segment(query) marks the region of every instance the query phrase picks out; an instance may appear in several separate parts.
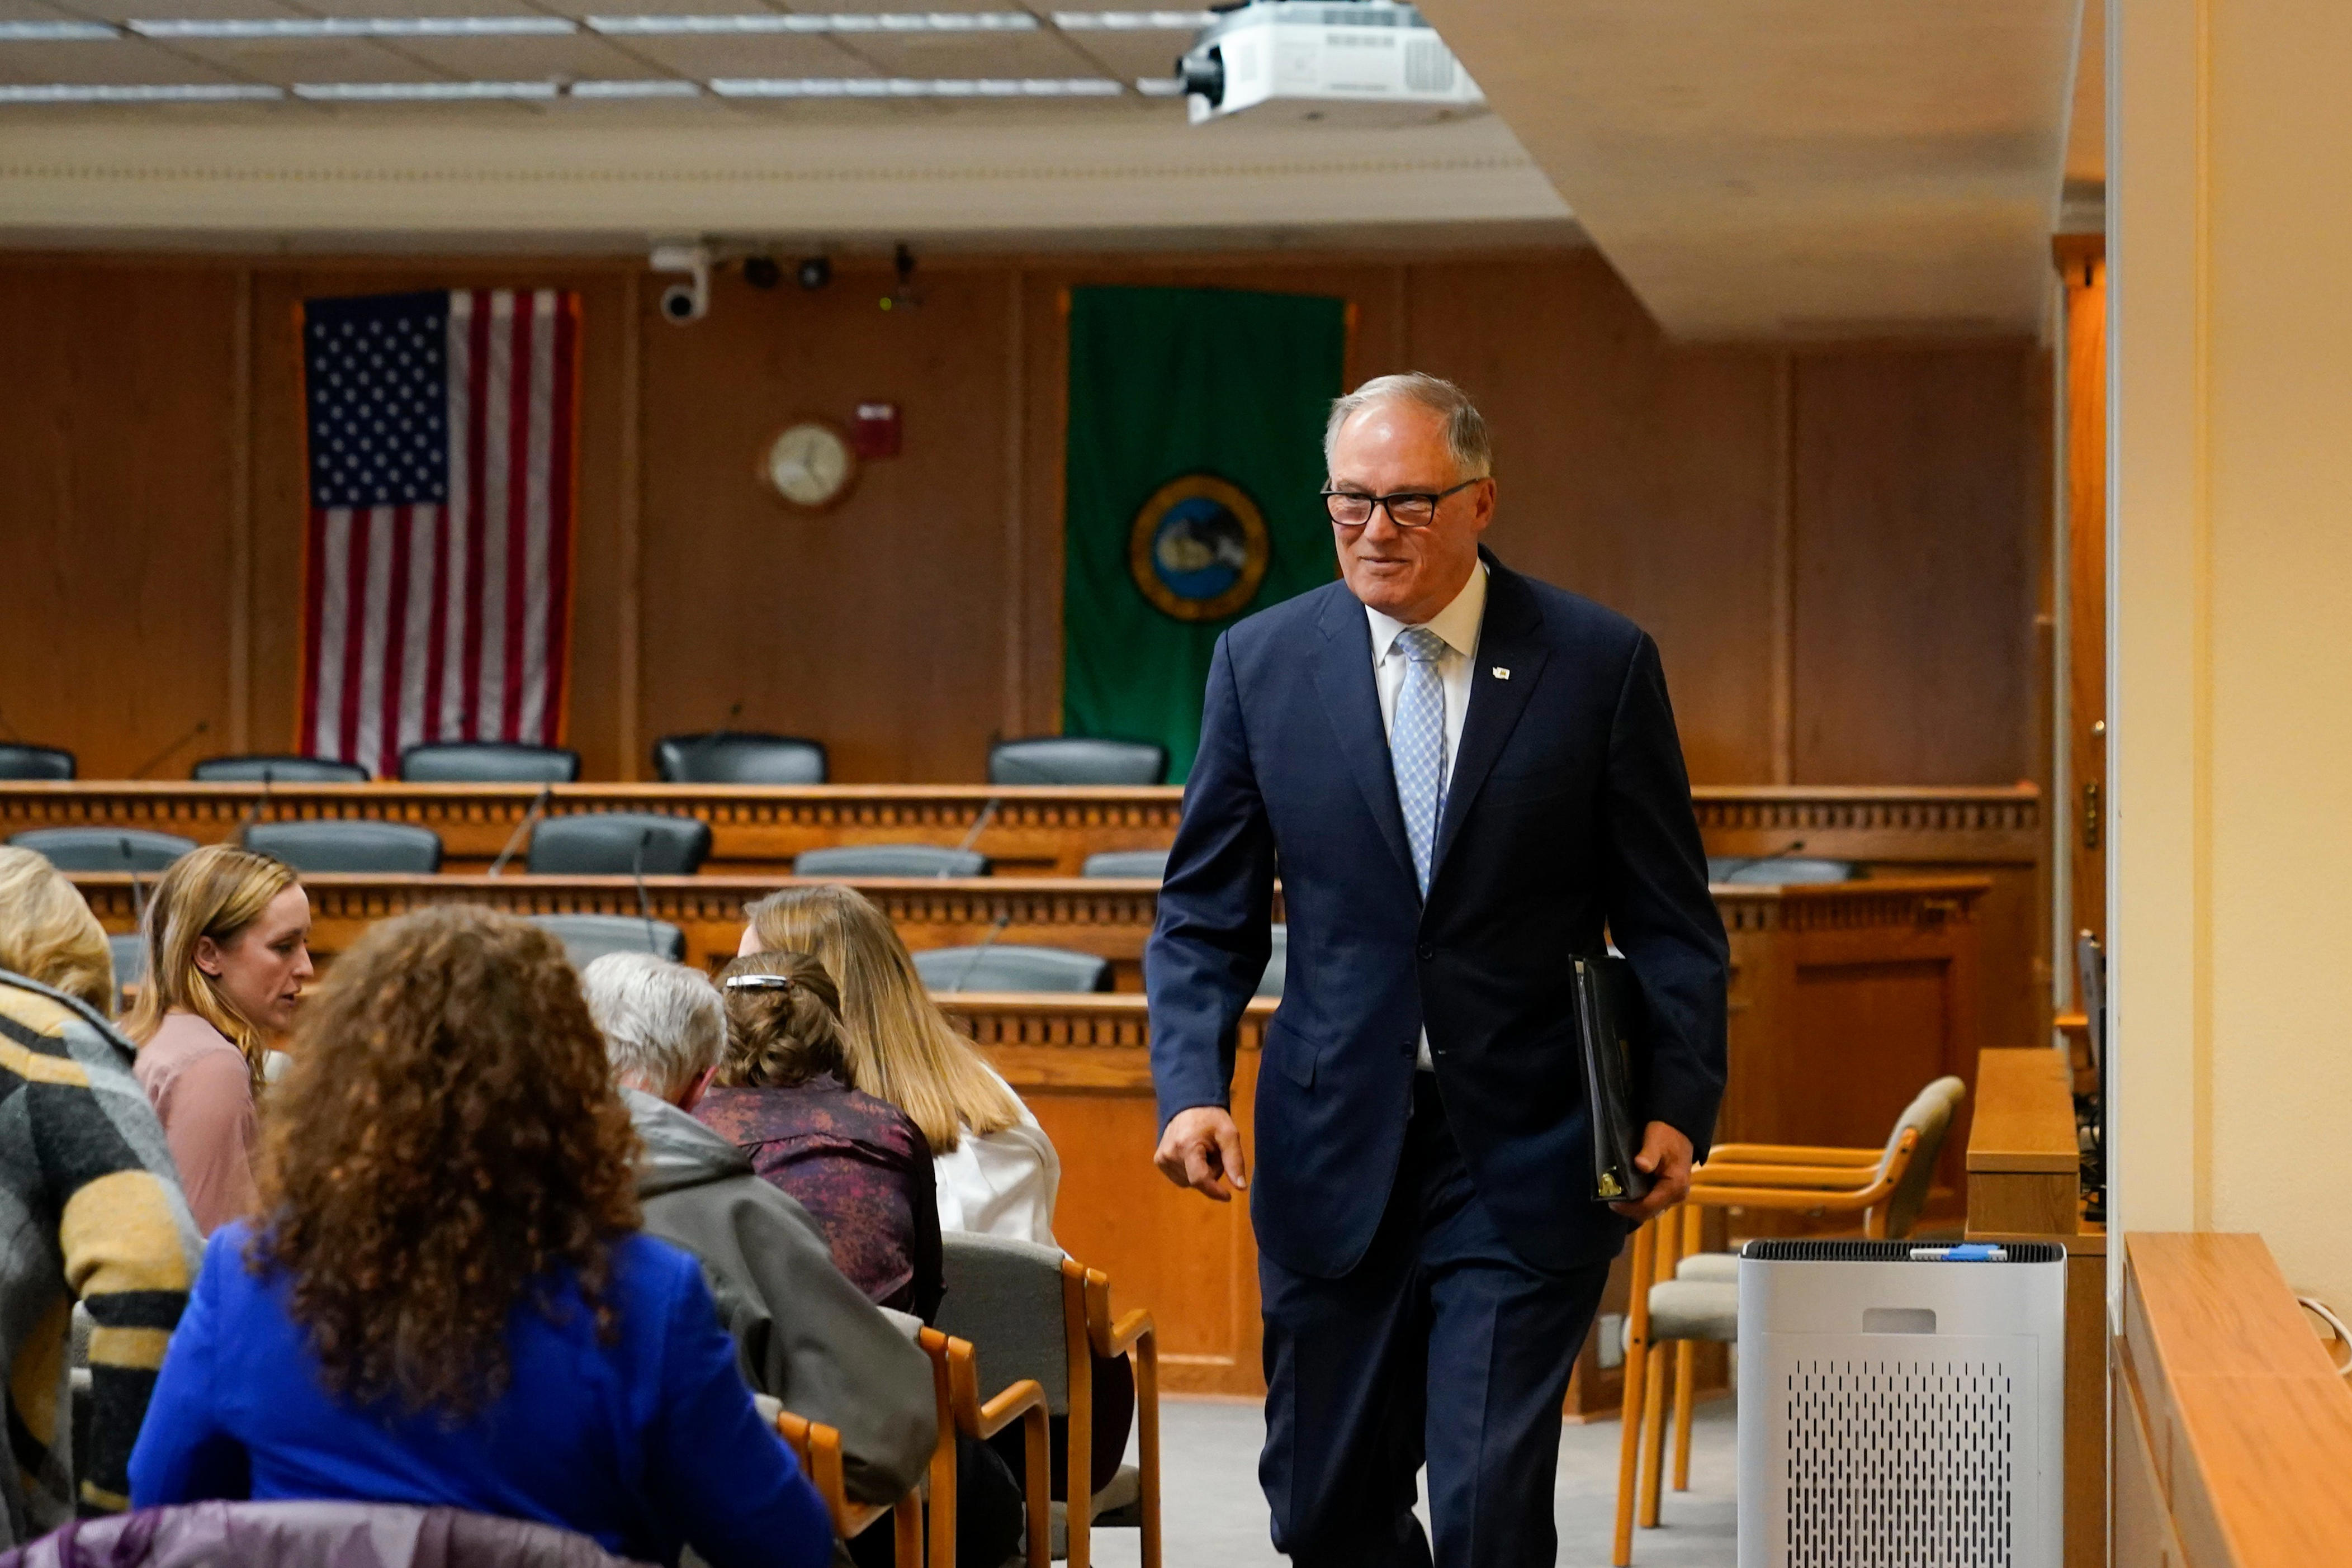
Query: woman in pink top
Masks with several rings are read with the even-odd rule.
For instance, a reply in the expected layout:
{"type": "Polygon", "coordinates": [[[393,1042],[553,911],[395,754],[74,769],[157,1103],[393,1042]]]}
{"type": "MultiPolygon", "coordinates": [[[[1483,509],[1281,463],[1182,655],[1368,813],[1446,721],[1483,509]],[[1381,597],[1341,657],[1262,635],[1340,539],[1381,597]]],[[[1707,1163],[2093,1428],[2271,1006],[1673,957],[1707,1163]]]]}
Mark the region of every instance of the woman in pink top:
{"type": "Polygon", "coordinates": [[[195,850],[166,870],[149,896],[143,924],[147,974],[122,1029],[139,1049],[132,1071],[156,1110],[196,1224],[205,1233],[253,1210],[256,1201],[257,1101],[268,1040],[290,1028],[302,987],[314,974],[306,941],[311,919],[308,900],[291,868],[271,857],[222,843],[195,850]]]}

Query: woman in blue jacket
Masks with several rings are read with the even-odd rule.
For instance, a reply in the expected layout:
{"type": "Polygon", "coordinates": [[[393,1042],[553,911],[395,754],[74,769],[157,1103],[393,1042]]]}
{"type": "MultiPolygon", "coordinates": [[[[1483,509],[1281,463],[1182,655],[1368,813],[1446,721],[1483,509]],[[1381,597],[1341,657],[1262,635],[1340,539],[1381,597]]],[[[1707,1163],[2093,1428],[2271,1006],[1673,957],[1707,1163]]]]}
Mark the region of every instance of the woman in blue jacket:
{"type": "Polygon", "coordinates": [[[633,1132],[575,977],[555,939],[524,921],[454,904],[380,924],[341,958],[299,1022],[292,1068],[270,1094],[259,1215],[213,1235],[195,1291],[166,1355],[130,1468],[133,1503],[142,1507],[205,1499],[337,1499],[449,1506],[568,1527],[629,1558],[674,1563],[687,1543],[716,1568],[827,1563],[832,1532],[823,1503],[781,1441],[758,1417],[698,1266],[688,1254],[637,1231],[633,1132]]]}

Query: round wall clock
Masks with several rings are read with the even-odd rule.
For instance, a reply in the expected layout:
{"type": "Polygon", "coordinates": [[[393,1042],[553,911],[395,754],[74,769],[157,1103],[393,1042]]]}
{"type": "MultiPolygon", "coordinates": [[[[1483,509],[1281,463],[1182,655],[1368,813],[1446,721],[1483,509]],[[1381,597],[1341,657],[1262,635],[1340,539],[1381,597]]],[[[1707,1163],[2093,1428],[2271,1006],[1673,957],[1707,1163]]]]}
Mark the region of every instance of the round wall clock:
{"type": "Polygon", "coordinates": [[[845,434],[823,420],[803,419],[788,426],[771,442],[761,458],[761,472],[763,481],[787,504],[815,511],[835,505],[845,496],[857,476],[856,457],[845,434]]]}

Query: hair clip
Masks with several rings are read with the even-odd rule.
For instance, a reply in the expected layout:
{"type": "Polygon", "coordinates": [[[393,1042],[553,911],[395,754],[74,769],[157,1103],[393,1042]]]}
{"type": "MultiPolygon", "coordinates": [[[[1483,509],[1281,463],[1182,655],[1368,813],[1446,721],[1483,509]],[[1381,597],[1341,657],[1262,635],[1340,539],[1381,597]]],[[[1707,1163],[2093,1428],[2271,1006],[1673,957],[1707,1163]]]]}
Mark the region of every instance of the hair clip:
{"type": "Polygon", "coordinates": [[[789,976],[761,973],[736,975],[724,980],[724,989],[730,991],[740,989],[773,990],[788,991],[793,988],[794,983],[789,976]]]}

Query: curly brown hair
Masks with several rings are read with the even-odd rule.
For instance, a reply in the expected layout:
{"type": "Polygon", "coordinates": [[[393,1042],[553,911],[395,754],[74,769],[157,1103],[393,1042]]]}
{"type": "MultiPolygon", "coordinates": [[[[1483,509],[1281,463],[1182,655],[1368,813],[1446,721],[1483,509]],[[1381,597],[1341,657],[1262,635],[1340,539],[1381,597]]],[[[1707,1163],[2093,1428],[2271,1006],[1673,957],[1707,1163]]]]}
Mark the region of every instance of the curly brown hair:
{"type": "Polygon", "coordinates": [[[257,1271],[291,1274],[291,1317],[307,1331],[330,1392],[359,1405],[394,1399],[411,1415],[430,1408],[459,1419],[495,1401],[508,1386],[508,1321],[520,1302],[554,1317],[572,1284],[608,1343],[618,1324],[608,1295],[611,1241],[641,1223],[634,1180],[637,1143],[578,982],[557,939],[528,922],[477,907],[448,904],[378,924],[339,960],[297,1026],[293,1065],[274,1094],[262,1161],[262,1214],[247,1261],[257,1271]]]}
{"type": "Polygon", "coordinates": [[[838,992],[831,975],[814,956],[800,952],[767,951],[734,958],[719,976],[727,1017],[727,1038],[714,1082],[721,1085],[749,1087],[794,1087],[823,1072],[846,1077],[838,992]]]}

